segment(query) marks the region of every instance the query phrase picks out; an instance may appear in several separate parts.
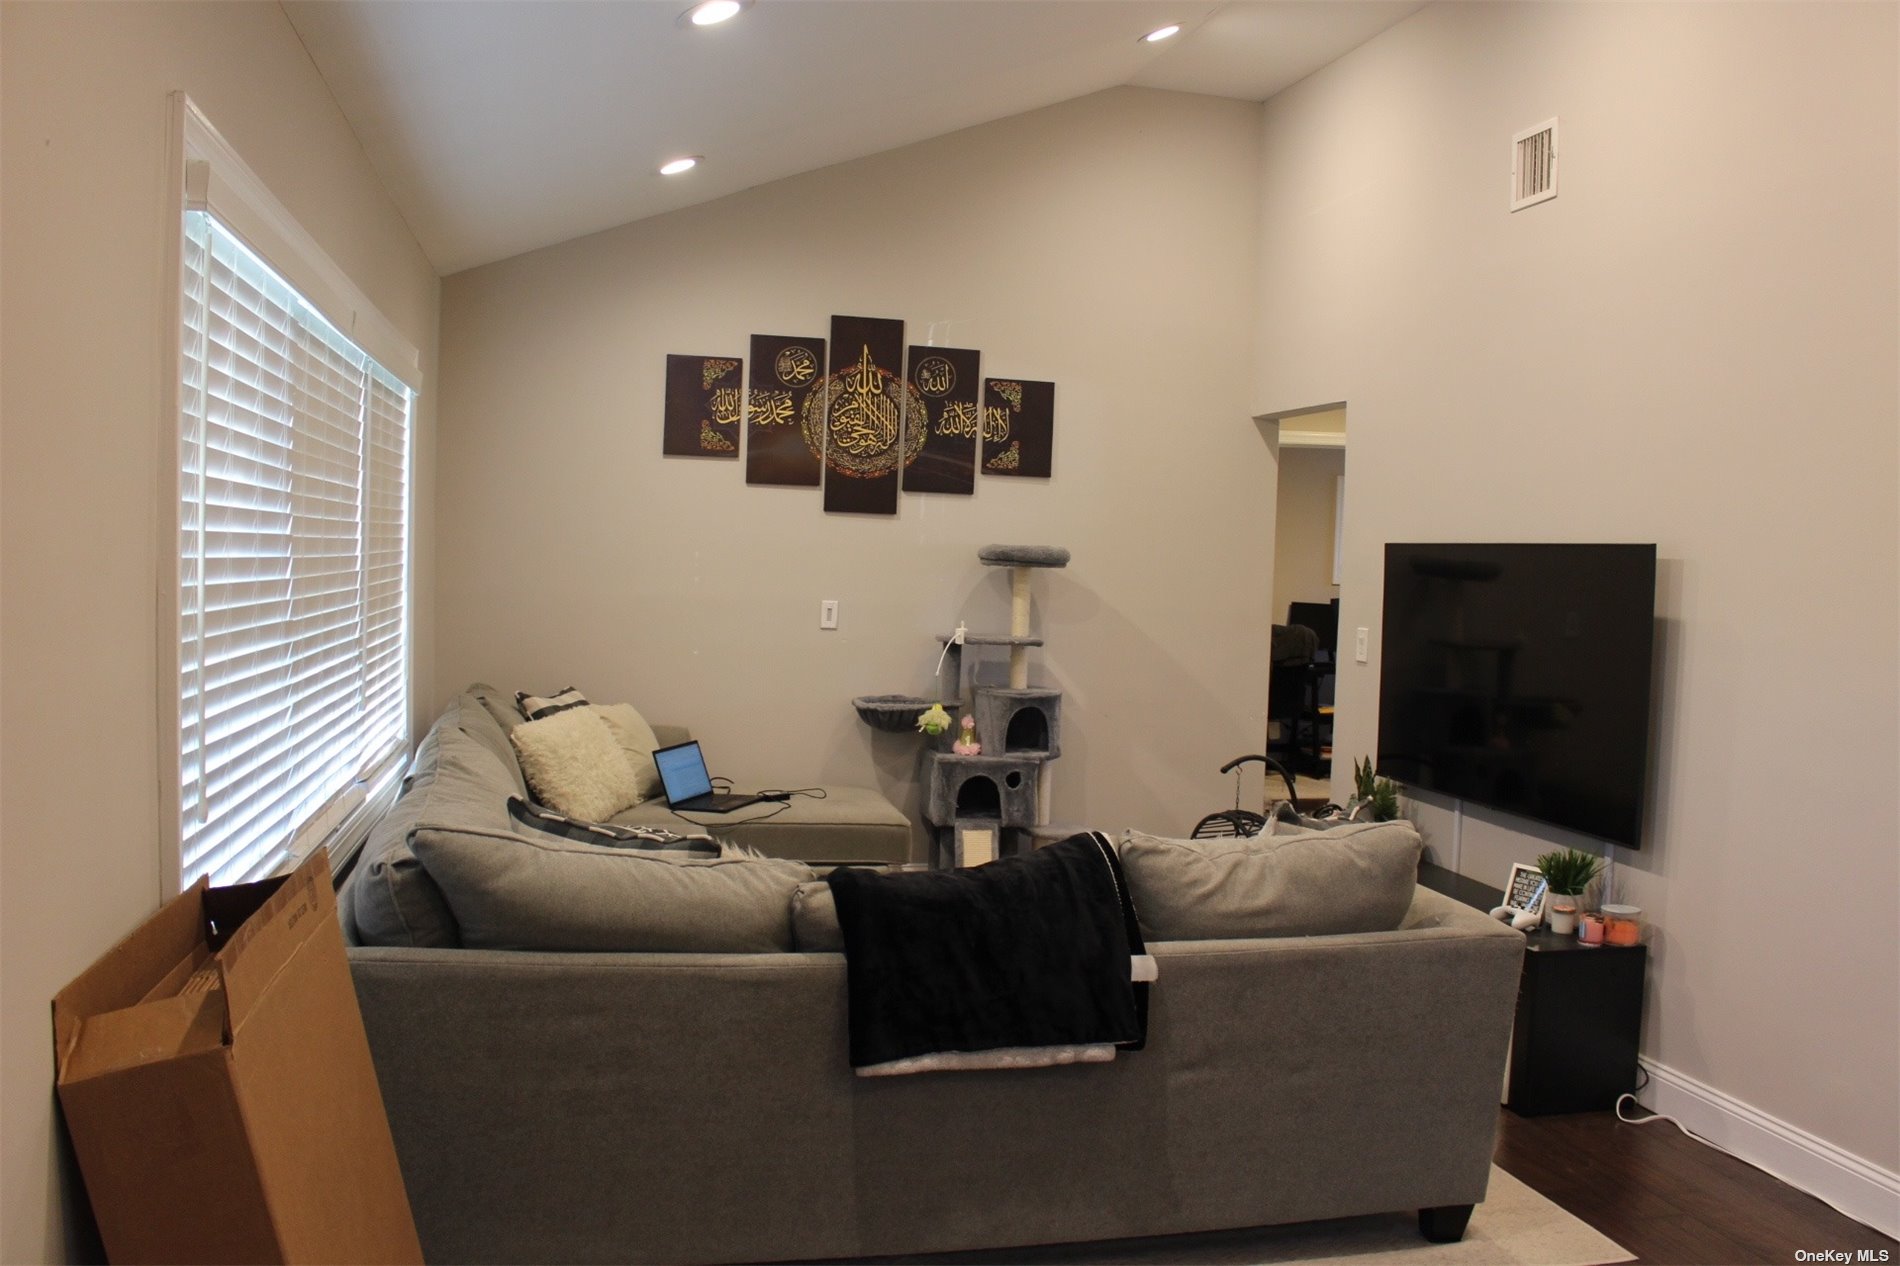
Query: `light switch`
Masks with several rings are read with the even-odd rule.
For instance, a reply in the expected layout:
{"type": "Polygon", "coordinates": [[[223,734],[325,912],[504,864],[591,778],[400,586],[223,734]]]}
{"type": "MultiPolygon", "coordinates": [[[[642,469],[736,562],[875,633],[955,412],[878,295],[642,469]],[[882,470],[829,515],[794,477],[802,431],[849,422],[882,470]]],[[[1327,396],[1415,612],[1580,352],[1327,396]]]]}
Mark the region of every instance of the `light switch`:
{"type": "Polygon", "coordinates": [[[839,611],[839,602],[835,600],[821,600],[821,607],[820,628],[824,630],[834,630],[838,629],[839,611]]]}
{"type": "Polygon", "coordinates": [[[1369,651],[1369,629],[1365,627],[1356,628],[1354,648],[1355,660],[1359,663],[1368,663],[1369,651]]]}

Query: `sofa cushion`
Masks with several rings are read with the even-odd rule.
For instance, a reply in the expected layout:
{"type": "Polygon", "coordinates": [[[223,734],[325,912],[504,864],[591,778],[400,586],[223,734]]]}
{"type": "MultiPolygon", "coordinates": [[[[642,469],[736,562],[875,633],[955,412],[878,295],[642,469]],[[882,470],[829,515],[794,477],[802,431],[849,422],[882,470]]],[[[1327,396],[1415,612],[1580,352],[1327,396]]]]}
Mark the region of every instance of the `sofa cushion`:
{"type": "Polygon", "coordinates": [[[574,687],[568,686],[548,697],[536,696],[525,691],[517,692],[515,700],[525,719],[530,721],[544,718],[562,711],[589,706],[590,700],[574,687]]]}
{"type": "Polygon", "coordinates": [[[432,726],[419,745],[404,774],[402,781],[402,789],[405,793],[418,785],[425,785],[434,778],[439,757],[439,726],[432,726]]]}
{"type": "Polygon", "coordinates": [[[792,949],[791,896],[799,884],[815,877],[810,868],[794,861],[732,857],[702,861],[688,861],[552,838],[506,839],[470,833],[418,831],[412,845],[446,896],[467,947],[559,951],[773,952],[792,949]]]}
{"type": "Polygon", "coordinates": [[[714,815],[675,812],[663,797],[655,796],[613,817],[612,822],[623,825],[656,825],[682,831],[710,829],[722,839],[757,849],[768,855],[818,863],[890,863],[907,861],[911,850],[911,824],[906,816],[873,788],[826,786],[824,798],[796,794],[788,801],[750,806],[731,813],[714,815]]]}
{"type": "Polygon", "coordinates": [[[661,794],[662,786],[657,767],[653,759],[653,752],[662,745],[648,722],[631,704],[594,705],[593,709],[606,723],[634,771],[638,796],[634,804],[661,794]]]}
{"type": "Polygon", "coordinates": [[[641,799],[633,768],[605,721],[593,708],[584,705],[557,711],[513,728],[508,736],[535,799],[561,813],[590,821],[604,821],[636,804],[641,799]]]}
{"type": "Polygon", "coordinates": [[[1130,831],[1123,837],[1120,854],[1144,937],[1155,940],[1193,940],[1338,934],[1392,930],[1400,925],[1413,899],[1421,845],[1417,831],[1408,821],[1354,824],[1286,836],[1209,840],[1167,839],[1130,831]]]}
{"type": "Polygon", "coordinates": [[[527,719],[520,710],[513,695],[486,683],[473,683],[467,687],[464,693],[474,696],[495,721],[503,734],[527,719]]]}
{"type": "Polygon", "coordinates": [[[844,952],[843,935],[830,885],[821,878],[798,884],[792,898],[793,947],[800,952],[844,952]]]}
{"type": "Polygon", "coordinates": [[[486,701],[494,689],[477,682],[457,697],[452,706],[457,728],[494,756],[520,795],[528,795],[528,790],[514,751],[508,739],[509,728],[498,719],[498,708],[486,701]]]}
{"type": "Polygon", "coordinates": [[[506,824],[505,804],[514,787],[514,779],[487,748],[462,728],[463,713],[477,705],[466,695],[449,704],[422,745],[435,754],[431,764],[419,770],[409,789],[371,830],[347,890],[354,933],[367,944],[425,947],[455,946],[461,943],[455,920],[442,892],[413,852],[412,837],[423,826],[506,824]]]}

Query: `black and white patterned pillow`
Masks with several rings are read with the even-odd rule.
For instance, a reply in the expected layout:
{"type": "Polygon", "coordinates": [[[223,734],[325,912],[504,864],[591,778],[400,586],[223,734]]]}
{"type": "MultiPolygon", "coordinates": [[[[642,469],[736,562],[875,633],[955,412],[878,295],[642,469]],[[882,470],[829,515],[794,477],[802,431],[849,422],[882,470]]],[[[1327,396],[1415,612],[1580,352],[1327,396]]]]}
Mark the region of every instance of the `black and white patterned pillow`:
{"type": "Polygon", "coordinates": [[[527,720],[532,721],[576,708],[588,706],[590,701],[574,687],[569,686],[549,697],[534,696],[525,691],[517,692],[516,697],[517,704],[527,720]]]}
{"type": "Polygon", "coordinates": [[[518,797],[510,797],[508,804],[510,814],[517,826],[554,835],[571,841],[644,852],[664,853],[678,859],[715,859],[722,855],[721,845],[708,834],[685,835],[654,827],[636,827],[586,822],[563,815],[518,797]]]}

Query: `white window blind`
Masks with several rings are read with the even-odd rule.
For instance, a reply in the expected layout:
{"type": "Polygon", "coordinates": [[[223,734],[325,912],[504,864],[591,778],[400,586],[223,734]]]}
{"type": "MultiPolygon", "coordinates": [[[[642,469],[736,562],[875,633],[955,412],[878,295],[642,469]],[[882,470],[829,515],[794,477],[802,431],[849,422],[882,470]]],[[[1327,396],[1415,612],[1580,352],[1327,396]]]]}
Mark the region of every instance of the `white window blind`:
{"type": "Polygon", "coordinates": [[[407,526],[411,391],[335,327],[210,212],[193,210],[184,219],[180,418],[179,583],[180,878],[186,886],[202,874],[221,884],[258,878],[320,841],[355,809],[407,744],[407,526]]]}

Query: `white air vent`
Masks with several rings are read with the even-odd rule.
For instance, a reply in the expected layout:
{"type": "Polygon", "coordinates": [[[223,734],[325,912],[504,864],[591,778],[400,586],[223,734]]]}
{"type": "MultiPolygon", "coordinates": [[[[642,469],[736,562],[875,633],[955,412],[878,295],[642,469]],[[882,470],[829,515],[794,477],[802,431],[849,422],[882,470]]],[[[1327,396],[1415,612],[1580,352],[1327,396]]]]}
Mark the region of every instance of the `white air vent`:
{"type": "Polygon", "coordinates": [[[1557,195],[1557,151],[1558,119],[1553,119],[1518,133],[1513,138],[1511,204],[1510,211],[1514,212],[1553,198],[1557,195]]]}

